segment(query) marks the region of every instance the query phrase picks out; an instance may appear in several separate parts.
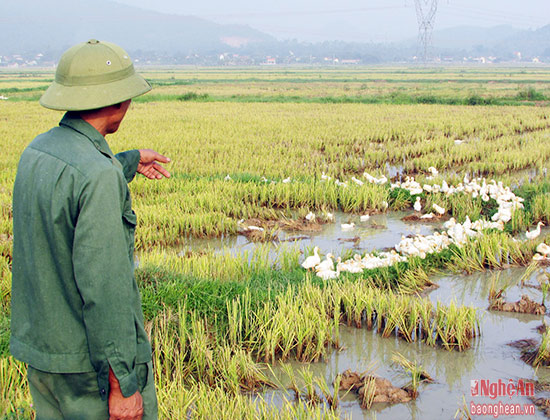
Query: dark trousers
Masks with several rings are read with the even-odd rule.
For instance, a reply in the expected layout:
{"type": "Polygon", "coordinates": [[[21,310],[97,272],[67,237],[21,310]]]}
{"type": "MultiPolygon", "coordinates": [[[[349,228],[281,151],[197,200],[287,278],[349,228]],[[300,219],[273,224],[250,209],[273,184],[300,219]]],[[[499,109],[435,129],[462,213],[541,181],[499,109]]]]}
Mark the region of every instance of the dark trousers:
{"type": "MultiPolygon", "coordinates": [[[[97,380],[97,372],[75,373],[64,374],[44,372],[28,366],[28,381],[37,420],[109,420],[108,402],[101,400],[97,380]]],[[[156,420],[158,416],[158,408],[151,362],[144,364],[139,364],[136,368],[139,389],[143,399],[144,409],[143,420],[156,420]]]]}

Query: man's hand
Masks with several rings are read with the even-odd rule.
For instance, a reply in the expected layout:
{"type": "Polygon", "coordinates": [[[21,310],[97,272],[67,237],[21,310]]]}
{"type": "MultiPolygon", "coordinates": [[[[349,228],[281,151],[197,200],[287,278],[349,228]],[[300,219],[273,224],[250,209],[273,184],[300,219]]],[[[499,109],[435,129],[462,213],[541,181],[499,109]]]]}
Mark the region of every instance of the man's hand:
{"type": "Polygon", "coordinates": [[[169,178],[171,174],[159,164],[156,162],[169,163],[170,159],[150,149],[140,149],[140,161],[137,168],[137,172],[142,174],[150,179],[161,179],[164,175],[164,177],[169,178]]]}
{"type": "Polygon", "coordinates": [[[109,420],[141,420],[143,415],[143,402],[141,394],[138,392],[127,398],[124,397],[121,392],[119,382],[110,368],[109,370],[109,383],[110,387],[108,403],[109,407],[109,420]]]}

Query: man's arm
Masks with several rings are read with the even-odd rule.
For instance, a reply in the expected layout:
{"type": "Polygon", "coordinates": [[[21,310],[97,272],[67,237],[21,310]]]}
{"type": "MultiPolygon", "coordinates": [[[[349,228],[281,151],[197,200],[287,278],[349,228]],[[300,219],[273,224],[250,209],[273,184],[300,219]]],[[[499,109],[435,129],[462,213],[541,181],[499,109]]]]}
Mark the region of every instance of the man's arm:
{"type": "Polygon", "coordinates": [[[79,210],[75,229],[73,247],[73,267],[76,283],[82,299],[82,316],[86,328],[91,362],[98,373],[101,394],[105,398],[108,392],[108,373],[111,368],[118,381],[121,392],[126,398],[138,392],[137,376],[134,370],[137,348],[135,320],[135,301],[137,292],[133,275],[133,263],[130,259],[129,253],[130,231],[134,226],[125,226],[126,222],[123,216],[125,197],[127,190],[126,183],[117,167],[112,166],[99,168],[82,184],[78,202],[79,210]]]}
{"type": "Polygon", "coordinates": [[[115,156],[119,161],[123,168],[123,172],[128,183],[132,181],[136,172],[140,173],[150,179],[160,179],[163,177],[170,178],[170,173],[156,162],[169,163],[170,159],[150,149],[141,149],[139,150],[132,150],[116,154],[115,156]]]}
{"type": "Polygon", "coordinates": [[[131,182],[135,176],[141,156],[140,151],[135,149],[119,153],[114,156],[121,163],[123,170],[124,175],[126,179],[127,183],[131,182]]]}

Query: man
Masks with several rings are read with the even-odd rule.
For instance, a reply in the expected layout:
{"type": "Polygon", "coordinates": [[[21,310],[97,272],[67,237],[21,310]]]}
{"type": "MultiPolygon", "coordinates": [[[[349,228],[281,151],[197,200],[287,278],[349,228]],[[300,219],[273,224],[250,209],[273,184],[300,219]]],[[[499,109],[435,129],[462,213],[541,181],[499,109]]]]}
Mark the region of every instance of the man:
{"type": "Polygon", "coordinates": [[[61,58],[56,71],[55,80],[39,101],[46,108],[68,111],[58,126],[38,136],[22,153],[15,181],[13,199],[14,243],[13,251],[10,349],[14,357],[28,364],[28,381],[38,420],[63,419],[153,419],[157,417],[157,404],[151,365],[151,347],[144,329],[139,291],[133,275],[134,230],[136,222],[127,185],[138,171],[151,179],[171,176],[158,162],[169,162],[166,158],[151,150],[134,150],[113,155],[105,139],[105,135],[116,132],[133,98],[149,91],[151,87],[142,77],[136,74],[128,54],[115,44],[91,40],[68,49],[61,58]]]}

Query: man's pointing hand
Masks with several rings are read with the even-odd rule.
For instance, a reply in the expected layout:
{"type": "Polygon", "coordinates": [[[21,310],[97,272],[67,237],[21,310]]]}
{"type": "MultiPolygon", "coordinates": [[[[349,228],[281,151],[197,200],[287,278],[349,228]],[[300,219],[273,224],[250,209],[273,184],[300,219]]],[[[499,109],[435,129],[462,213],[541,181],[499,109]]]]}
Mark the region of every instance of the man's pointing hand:
{"type": "Polygon", "coordinates": [[[164,177],[169,178],[171,174],[157,162],[168,163],[170,162],[170,159],[150,149],[140,149],[140,161],[137,168],[137,172],[140,173],[150,179],[161,179],[164,175],[164,177]]]}

